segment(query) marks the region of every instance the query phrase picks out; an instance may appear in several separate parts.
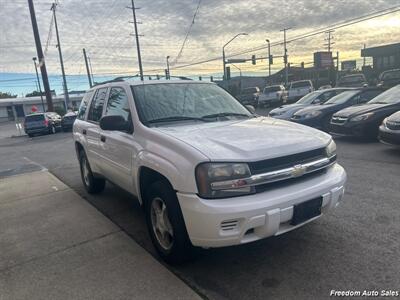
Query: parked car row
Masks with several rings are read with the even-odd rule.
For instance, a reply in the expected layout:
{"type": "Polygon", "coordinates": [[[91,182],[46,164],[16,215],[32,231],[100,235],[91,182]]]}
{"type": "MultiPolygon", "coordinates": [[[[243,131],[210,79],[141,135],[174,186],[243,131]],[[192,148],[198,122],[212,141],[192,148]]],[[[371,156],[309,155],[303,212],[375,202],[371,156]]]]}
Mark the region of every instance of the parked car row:
{"type": "Polygon", "coordinates": [[[316,91],[305,96],[296,103],[282,106],[271,111],[268,116],[275,118],[287,120],[319,129],[336,135],[340,135],[373,138],[379,138],[382,142],[400,145],[400,99],[400,84],[386,90],[382,86],[363,88],[335,88],[316,91]],[[327,97],[331,97],[326,101],[327,97]]]}
{"type": "Polygon", "coordinates": [[[72,126],[77,116],[76,112],[69,112],[62,117],[58,114],[54,112],[46,112],[44,113],[34,113],[26,116],[24,122],[24,130],[26,134],[30,137],[40,134],[54,134],[58,131],[67,131],[72,129],[72,126]]]}

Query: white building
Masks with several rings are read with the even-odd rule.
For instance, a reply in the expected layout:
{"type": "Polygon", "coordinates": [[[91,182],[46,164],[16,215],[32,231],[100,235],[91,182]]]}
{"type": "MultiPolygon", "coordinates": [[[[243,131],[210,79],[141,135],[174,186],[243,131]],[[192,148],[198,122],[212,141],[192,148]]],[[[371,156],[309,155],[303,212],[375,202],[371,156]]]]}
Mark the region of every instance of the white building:
{"type": "MultiPolygon", "coordinates": [[[[43,108],[41,98],[39,95],[34,97],[28,97],[12,98],[0,99],[0,122],[14,121],[15,120],[22,119],[28,114],[32,113],[32,107],[36,107],[38,112],[43,112],[43,108]]],[[[77,94],[73,93],[69,95],[70,103],[69,105],[75,109],[78,108],[83,97],[84,93],[79,93],[77,94]]],[[[63,94],[58,96],[53,96],[52,98],[54,107],[65,108],[63,94]]],[[[43,95],[44,108],[46,112],[47,110],[46,98],[43,95]]]]}

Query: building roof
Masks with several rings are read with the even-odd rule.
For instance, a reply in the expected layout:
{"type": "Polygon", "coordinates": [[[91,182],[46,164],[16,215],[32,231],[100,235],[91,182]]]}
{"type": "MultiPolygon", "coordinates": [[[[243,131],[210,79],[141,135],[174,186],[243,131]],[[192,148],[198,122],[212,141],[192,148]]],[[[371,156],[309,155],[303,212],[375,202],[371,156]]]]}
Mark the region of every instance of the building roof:
{"type": "Polygon", "coordinates": [[[396,44],[391,44],[374,47],[369,48],[361,49],[361,56],[364,57],[384,56],[387,56],[396,54],[400,55],[400,43],[394,43],[396,44]]]}

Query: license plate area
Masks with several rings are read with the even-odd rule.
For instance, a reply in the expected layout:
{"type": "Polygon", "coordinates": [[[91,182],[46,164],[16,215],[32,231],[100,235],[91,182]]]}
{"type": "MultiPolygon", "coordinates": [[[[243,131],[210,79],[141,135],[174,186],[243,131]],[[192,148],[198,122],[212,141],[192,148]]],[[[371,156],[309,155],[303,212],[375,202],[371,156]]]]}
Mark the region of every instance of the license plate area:
{"type": "Polygon", "coordinates": [[[322,197],[319,197],[314,199],[295,205],[294,204],[293,217],[290,224],[294,226],[300,224],[321,214],[322,201],[322,197]]]}

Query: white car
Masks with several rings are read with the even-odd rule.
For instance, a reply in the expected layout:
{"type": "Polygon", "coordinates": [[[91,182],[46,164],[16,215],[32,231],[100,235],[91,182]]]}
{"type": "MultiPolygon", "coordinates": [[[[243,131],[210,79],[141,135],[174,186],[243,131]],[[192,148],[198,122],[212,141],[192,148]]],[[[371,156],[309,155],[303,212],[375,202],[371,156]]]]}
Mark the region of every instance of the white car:
{"type": "Polygon", "coordinates": [[[272,85],[274,86],[269,86],[265,87],[263,91],[259,96],[258,101],[258,105],[261,106],[269,106],[274,104],[278,104],[281,105],[285,103],[286,103],[287,97],[287,93],[283,85],[272,85]]]}
{"type": "Polygon", "coordinates": [[[208,248],[243,244],[290,231],[318,218],[341,202],[347,173],[336,161],[336,146],[330,135],[317,130],[290,122],[254,115],[243,105],[221,88],[212,83],[188,81],[152,81],[142,82],[126,81],[111,82],[91,88],[83,98],[73,129],[73,136],[80,165],[82,181],[88,193],[100,193],[104,188],[106,179],[133,194],[143,206],[151,239],[160,256],[168,262],[182,261],[190,257],[192,246],[208,248]]]}
{"type": "Polygon", "coordinates": [[[292,103],[295,102],[304,96],[313,91],[314,91],[313,83],[309,80],[300,80],[302,81],[297,81],[291,82],[288,90],[287,101],[288,103],[292,103]]]}

